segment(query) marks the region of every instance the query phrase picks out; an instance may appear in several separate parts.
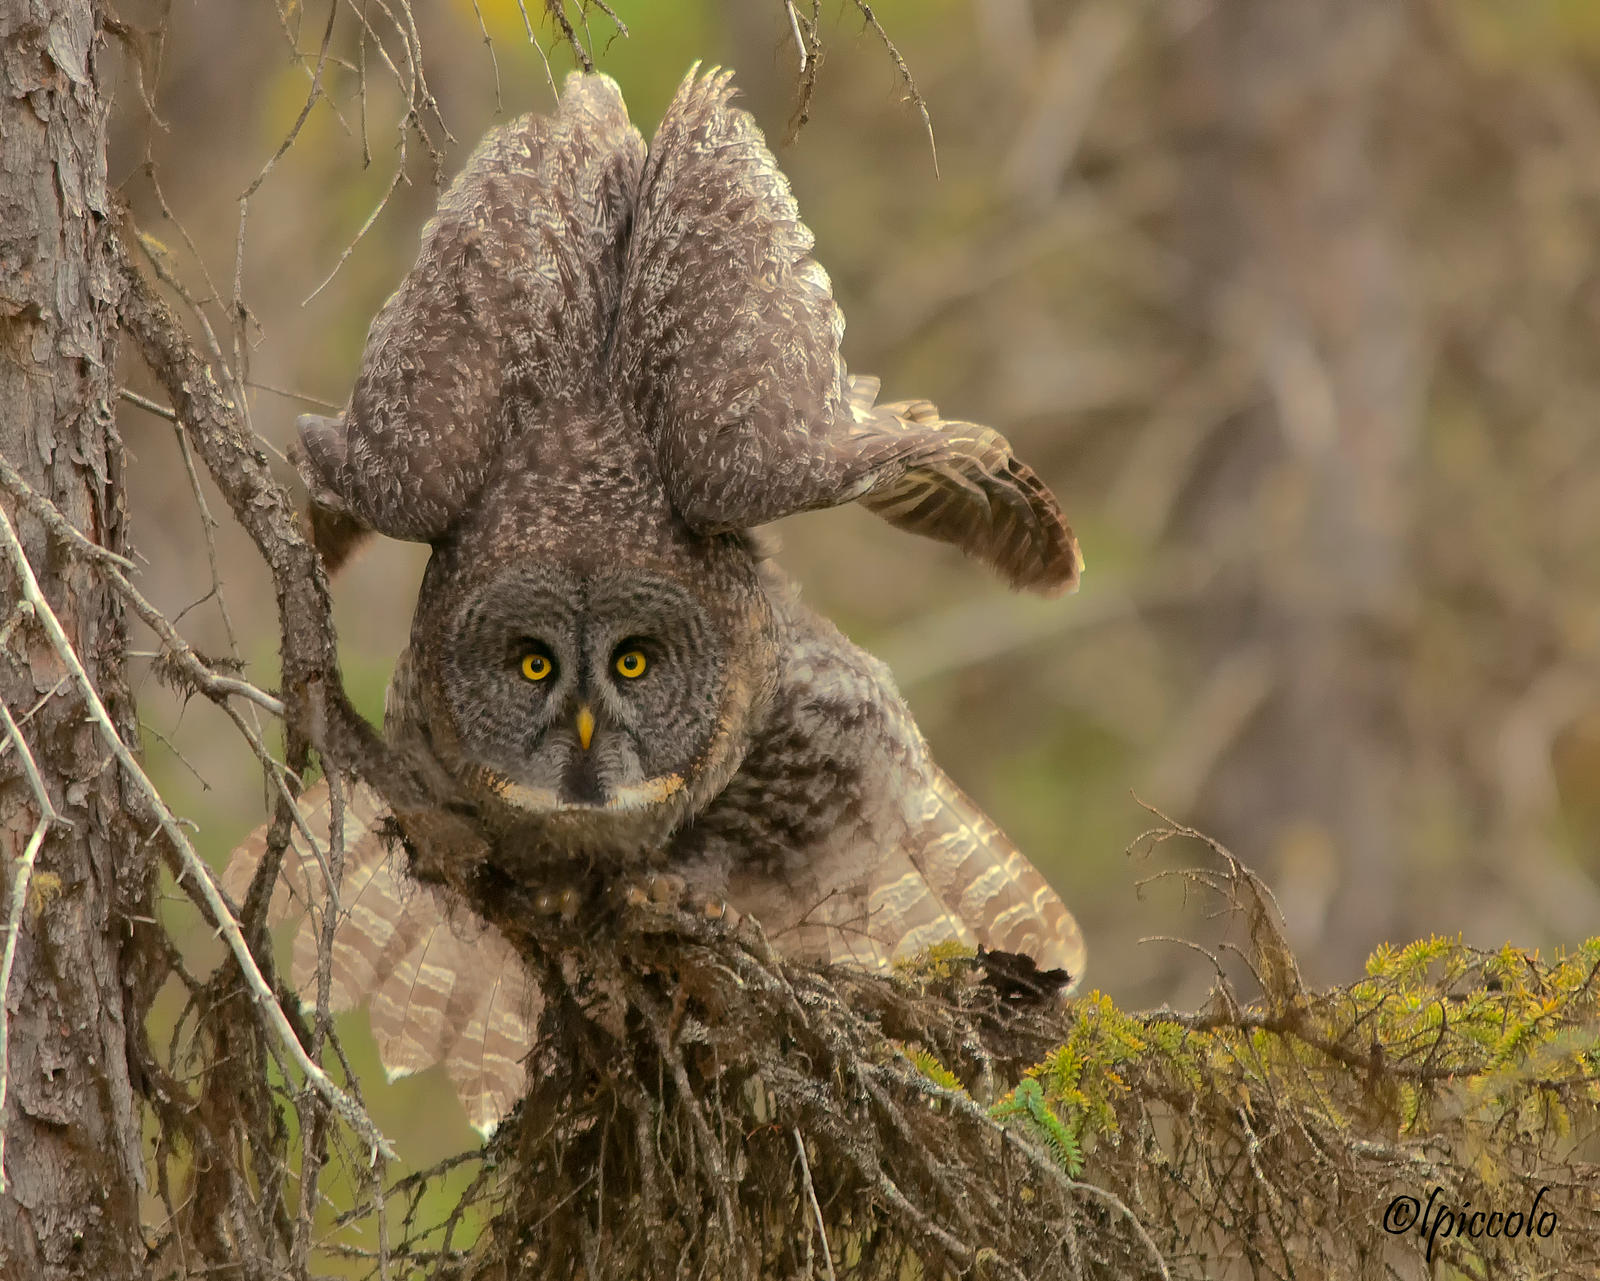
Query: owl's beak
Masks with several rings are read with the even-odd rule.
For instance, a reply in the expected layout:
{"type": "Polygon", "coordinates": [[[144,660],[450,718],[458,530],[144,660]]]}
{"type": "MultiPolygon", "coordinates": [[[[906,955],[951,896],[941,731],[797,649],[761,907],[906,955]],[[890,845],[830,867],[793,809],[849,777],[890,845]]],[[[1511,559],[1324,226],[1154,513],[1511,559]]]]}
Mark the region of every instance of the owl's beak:
{"type": "Polygon", "coordinates": [[[595,726],[595,719],[593,713],[586,703],[579,707],[576,717],[576,727],[581,747],[585,752],[590,748],[595,726]]]}

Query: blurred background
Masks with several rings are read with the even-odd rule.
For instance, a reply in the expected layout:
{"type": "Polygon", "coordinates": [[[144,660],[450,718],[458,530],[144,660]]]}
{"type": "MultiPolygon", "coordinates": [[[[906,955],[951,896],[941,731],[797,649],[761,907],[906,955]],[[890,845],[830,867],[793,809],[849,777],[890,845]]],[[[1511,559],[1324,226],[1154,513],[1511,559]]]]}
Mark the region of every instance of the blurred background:
{"type": "MultiPolygon", "coordinates": [[[[1057,884],[1089,936],[1089,983],[1132,1007],[1202,1001],[1213,976],[1203,956],[1153,935],[1215,940],[1213,904],[1154,874],[1206,860],[1196,847],[1124,852],[1155,821],[1140,800],[1213,835],[1268,879],[1310,980],[1353,980],[1375,944],[1439,933],[1546,948],[1600,932],[1600,6],[1577,0],[884,0],[871,10],[898,45],[930,114],[938,156],[882,42],[851,3],[823,7],[824,57],[804,128],[793,130],[800,56],[781,0],[618,1],[628,37],[591,10],[587,36],[647,135],[691,60],[731,65],[791,180],[847,318],[850,366],[882,375],[886,398],[920,396],[1004,431],[1060,497],[1088,559],[1081,593],[1052,603],[1013,596],[957,554],[845,509],[786,522],[781,557],[816,606],[889,663],[942,763],[1057,884]]],[[[325,86],[292,147],[271,163],[306,103],[328,10],[200,4],[170,11],[164,42],[125,45],[111,175],[233,355],[238,275],[254,427],[281,450],[300,411],[337,408],[348,394],[370,318],[409,266],[438,188],[495,121],[554,101],[515,0],[444,0],[415,9],[415,34],[384,5],[336,12],[325,86]],[[404,128],[412,42],[448,137],[424,110],[433,146],[404,128]]],[[[207,485],[226,619],[172,424],[124,404],[134,534],[148,593],[210,654],[235,644],[255,681],[275,683],[276,622],[266,573],[207,485]]],[[[231,727],[199,699],[185,708],[149,677],[140,690],[146,749],[170,798],[217,860],[267,812],[259,772],[231,727]]],[[[426,550],[389,544],[365,552],[334,584],[347,679],[372,717],[406,630],[426,550]]],[[[368,1092],[376,1117],[418,1165],[462,1142],[449,1086],[431,1075],[368,1092]]],[[[573,59],[530,5],[557,81],[573,59]]],[[[360,1019],[346,1033],[369,1065],[360,1019]]],[[[128,385],[156,394],[130,359],[128,385]]]]}

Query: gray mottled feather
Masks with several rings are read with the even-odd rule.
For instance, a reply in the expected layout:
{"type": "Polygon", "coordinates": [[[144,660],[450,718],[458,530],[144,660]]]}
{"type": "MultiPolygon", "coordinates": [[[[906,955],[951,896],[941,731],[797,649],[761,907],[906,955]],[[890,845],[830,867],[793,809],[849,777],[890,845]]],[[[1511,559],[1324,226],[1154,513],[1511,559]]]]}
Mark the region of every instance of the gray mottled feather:
{"type": "Polygon", "coordinates": [[[761,920],[776,944],[797,957],[880,967],[944,941],[1029,953],[1043,967],[1081,976],[1086,958],[1081,932],[1060,898],[1034,867],[938,767],[885,666],[808,610],[771,574],[770,581],[785,640],[786,670],[775,704],[740,773],[686,835],[697,847],[727,843],[730,902],[761,920]]]}
{"type": "Polygon", "coordinates": [[[336,500],[358,523],[397,538],[431,542],[446,532],[469,506],[502,453],[519,449],[511,405],[566,404],[593,393],[615,313],[620,271],[644,147],[614,83],[602,76],[570,76],[555,117],[525,116],[490,133],[477,148],[424,229],[417,263],[374,320],[349,410],[341,421],[309,417],[301,422],[307,482],[325,506],[336,500]]]}
{"type": "Polygon", "coordinates": [[[879,438],[869,444],[831,431],[841,415],[844,370],[838,349],[844,326],[826,273],[810,254],[814,241],[752,117],[733,106],[730,72],[716,72],[698,80],[691,70],[665,114],[651,148],[640,190],[639,210],[629,250],[617,339],[617,376],[630,393],[642,426],[653,439],[673,504],[689,525],[704,532],[759,525],[795,511],[840,503],[870,481],[872,473],[915,452],[917,443],[879,438]]]}
{"type": "MultiPolygon", "coordinates": [[[[801,605],[774,574],[769,575],[785,658],[784,677],[766,719],[732,781],[672,842],[673,865],[719,868],[731,905],[760,920],[776,947],[796,959],[879,969],[943,941],[1026,953],[1045,969],[1063,969],[1077,980],[1086,962],[1082,935],[1070,912],[1038,871],[938,768],[884,666],[801,605]]],[[[410,882],[377,834],[378,803],[365,788],[354,789],[347,824],[347,870],[333,954],[334,1008],[344,1009],[369,999],[382,1060],[393,1076],[444,1061],[475,1125],[490,1128],[521,1094],[522,1067],[542,1001],[508,944],[490,927],[453,924],[444,899],[410,882]]],[[[273,920],[297,919],[312,906],[296,937],[294,979],[305,998],[315,994],[316,919],[325,900],[316,863],[297,840],[274,901],[273,920]]],[[[266,845],[264,827],[235,852],[224,883],[240,893],[266,845]]],[[[327,790],[321,783],[302,799],[313,824],[327,828],[327,790]]]]}

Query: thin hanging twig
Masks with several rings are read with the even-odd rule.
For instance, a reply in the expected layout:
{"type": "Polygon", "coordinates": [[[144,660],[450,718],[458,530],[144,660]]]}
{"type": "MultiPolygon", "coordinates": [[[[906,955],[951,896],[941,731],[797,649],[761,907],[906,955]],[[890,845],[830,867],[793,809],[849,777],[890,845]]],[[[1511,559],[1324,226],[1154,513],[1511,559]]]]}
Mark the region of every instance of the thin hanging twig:
{"type": "Polygon", "coordinates": [[[38,583],[7,515],[0,509],[0,543],[19,580],[22,593],[84,699],[90,717],[137,793],[141,794],[180,864],[179,880],[191,879],[234,957],[253,1000],[292,1061],[338,1116],[367,1142],[371,1157],[381,1152],[392,1156],[392,1147],[363,1109],[347,1096],[305,1052],[254,959],[240,929],[210,871],[195,850],[158,791],[127,748],[38,583]]]}

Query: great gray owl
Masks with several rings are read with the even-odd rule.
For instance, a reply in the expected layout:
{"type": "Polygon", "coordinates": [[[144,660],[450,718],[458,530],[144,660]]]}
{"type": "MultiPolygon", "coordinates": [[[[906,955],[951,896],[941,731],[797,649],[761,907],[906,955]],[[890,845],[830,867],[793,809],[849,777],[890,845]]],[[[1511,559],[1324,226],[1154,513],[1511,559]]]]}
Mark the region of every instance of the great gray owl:
{"type": "MultiPolygon", "coordinates": [[[[1085,955],[1076,922],[1036,870],[938,769],[884,667],[803,606],[748,531],[790,513],[858,501],[900,528],[956,544],[1019,586],[1054,594],[1075,587],[1082,562],[1053,496],[994,430],[942,419],[927,402],[875,405],[877,380],[848,375],[838,352],[844,324],[787,186],[750,115],[732,106],[729,75],[689,73],[647,149],[611,79],[573,74],[552,117],[528,116],[491,132],[443,198],[412,271],[373,322],[355,391],[340,419],[303,418],[301,463],[317,521],[432,544],[409,641],[390,688],[384,734],[444,806],[469,809],[495,837],[492,855],[512,876],[560,895],[585,878],[615,881],[654,870],[761,922],[771,942],[792,957],[874,966],[948,939],[1026,955],[1077,978],[1085,955]]],[[[516,1101],[540,1001],[514,953],[494,929],[461,920],[375,835],[381,805],[358,789],[346,819],[347,867],[334,953],[334,1005],[368,1000],[385,1065],[398,1073],[445,1060],[475,1124],[488,1128],[516,1101]]],[[[300,845],[278,889],[277,918],[311,909],[296,941],[295,982],[308,989],[324,892],[310,852],[300,845]]],[[[243,885],[263,847],[260,832],[237,855],[228,882],[243,885]]]]}

